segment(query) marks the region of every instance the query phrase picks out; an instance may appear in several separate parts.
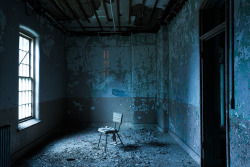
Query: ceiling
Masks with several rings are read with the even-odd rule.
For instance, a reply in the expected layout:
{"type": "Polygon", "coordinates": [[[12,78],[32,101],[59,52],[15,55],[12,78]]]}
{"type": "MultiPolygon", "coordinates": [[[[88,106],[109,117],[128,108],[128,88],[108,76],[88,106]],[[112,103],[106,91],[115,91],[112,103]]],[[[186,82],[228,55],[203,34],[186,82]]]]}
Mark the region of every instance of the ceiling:
{"type": "Polygon", "coordinates": [[[187,0],[25,0],[27,14],[32,13],[33,10],[46,17],[58,28],[64,32],[70,33],[85,34],[116,33],[124,33],[153,32],[157,32],[160,26],[169,23],[179,12],[187,0]]]}

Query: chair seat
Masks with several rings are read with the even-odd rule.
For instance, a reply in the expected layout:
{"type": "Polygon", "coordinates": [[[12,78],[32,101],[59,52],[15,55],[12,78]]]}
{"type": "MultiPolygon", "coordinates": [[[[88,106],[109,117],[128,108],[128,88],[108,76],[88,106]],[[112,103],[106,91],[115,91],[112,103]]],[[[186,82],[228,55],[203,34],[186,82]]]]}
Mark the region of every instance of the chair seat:
{"type": "Polygon", "coordinates": [[[98,132],[106,134],[111,134],[119,132],[114,128],[110,127],[106,127],[104,128],[98,128],[98,132]]]}

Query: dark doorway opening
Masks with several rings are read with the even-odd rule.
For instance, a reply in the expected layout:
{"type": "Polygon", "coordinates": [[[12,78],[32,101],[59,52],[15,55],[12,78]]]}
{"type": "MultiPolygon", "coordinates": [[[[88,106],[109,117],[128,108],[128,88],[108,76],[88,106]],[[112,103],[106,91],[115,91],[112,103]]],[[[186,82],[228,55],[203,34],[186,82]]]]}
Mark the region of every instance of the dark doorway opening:
{"type": "Polygon", "coordinates": [[[202,166],[209,167],[222,167],[226,166],[227,162],[226,141],[226,105],[225,101],[226,93],[226,80],[225,76],[226,72],[226,55],[225,57],[226,49],[226,5],[225,0],[206,0],[201,7],[200,14],[200,39],[201,81],[201,139],[202,137],[201,162],[202,166]]]}

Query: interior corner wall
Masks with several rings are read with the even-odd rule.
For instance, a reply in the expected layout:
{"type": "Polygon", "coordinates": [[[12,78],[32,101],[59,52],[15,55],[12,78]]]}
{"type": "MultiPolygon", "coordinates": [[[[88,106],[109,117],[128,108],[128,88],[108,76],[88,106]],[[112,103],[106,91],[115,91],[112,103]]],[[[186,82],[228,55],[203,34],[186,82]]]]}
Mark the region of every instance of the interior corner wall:
{"type": "MultiPolygon", "coordinates": [[[[249,99],[249,85],[250,75],[249,71],[250,61],[249,62],[250,48],[249,44],[250,42],[250,36],[249,29],[250,25],[249,18],[249,11],[250,5],[248,1],[244,0],[234,0],[234,33],[235,31],[234,37],[235,41],[234,42],[234,77],[235,109],[230,109],[229,115],[230,119],[230,166],[234,167],[238,167],[249,166],[249,147],[250,121],[249,110],[250,106],[249,99]]],[[[230,95],[232,95],[232,88],[230,91],[230,95]]],[[[230,87],[232,86],[230,81],[230,87]]]]}
{"type": "MultiPolygon", "coordinates": [[[[1,1],[0,2],[0,82],[0,127],[4,125],[11,125],[11,155],[16,157],[21,154],[21,152],[41,139],[59,126],[65,118],[65,79],[66,62],[64,54],[64,34],[57,30],[41,16],[34,14],[28,17],[25,13],[25,5],[24,1],[1,1]],[[40,123],[26,129],[18,131],[18,72],[19,34],[19,25],[23,25],[35,31],[39,36],[40,44],[39,42],[40,50],[40,79],[39,108],[40,106],[39,115],[40,123]]],[[[28,8],[29,13],[32,13],[32,10],[28,8]]]]}
{"type": "Polygon", "coordinates": [[[124,114],[124,118],[123,122],[138,124],[156,124],[156,118],[155,98],[156,94],[156,34],[134,34],[130,36],[124,36],[118,35],[91,37],[86,36],[78,37],[67,37],[66,53],[67,63],[67,87],[68,107],[67,111],[70,124],[97,123],[112,123],[112,112],[120,112],[124,114]]]}
{"type": "Polygon", "coordinates": [[[161,27],[157,34],[157,97],[156,101],[157,115],[157,125],[159,130],[165,132],[169,131],[168,130],[169,124],[169,113],[168,109],[169,97],[169,87],[168,89],[169,83],[169,46],[168,31],[167,26],[163,26],[165,27],[161,27]]]}
{"type": "Polygon", "coordinates": [[[200,140],[200,75],[199,42],[199,7],[202,0],[189,0],[184,6],[179,14],[173,20],[168,27],[169,37],[169,128],[175,135],[198,155],[200,156],[200,151],[201,147],[200,140]]]}

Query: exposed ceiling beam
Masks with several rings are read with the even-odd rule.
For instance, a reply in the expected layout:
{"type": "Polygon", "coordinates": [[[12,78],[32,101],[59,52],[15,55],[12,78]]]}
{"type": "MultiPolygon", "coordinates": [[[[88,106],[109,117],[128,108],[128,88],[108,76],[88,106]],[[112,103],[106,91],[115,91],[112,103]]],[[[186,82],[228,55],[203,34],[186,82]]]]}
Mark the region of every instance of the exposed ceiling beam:
{"type": "Polygon", "coordinates": [[[140,26],[143,19],[143,16],[145,3],[146,0],[143,0],[142,4],[141,5],[141,9],[139,15],[139,19],[140,17],[139,22],[139,24],[140,26]]]}
{"type": "Polygon", "coordinates": [[[103,0],[102,1],[104,7],[107,20],[107,22],[112,21],[112,19],[110,19],[108,13],[106,4],[107,3],[103,0]]]}
{"type": "Polygon", "coordinates": [[[131,12],[132,0],[129,0],[129,19],[128,24],[132,23],[131,22],[131,12]]]}
{"type": "Polygon", "coordinates": [[[84,16],[86,20],[90,23],[90,20],[89,20],[87,15],[79,0],[76,0],[76,2],[79,7],[81,12],[84,16]]]}
{"type": "Polygon", "coordinates": [[[65,3],[67,7],[73,15],[80,26],[83,30],[84,32],[85,30],[85,29],[81,22],[80,22],[79,18],[72,8],[71,7],[69,3],[68,4],[67,0],[64,0],[65,3]]]}
{"type": "Polygon", "coordinates": [[[179,0],[179,2],[178,0],[172,8],[170,12],[166,18],[165,21],[166,19],[167,23],[170,23],[178,14],[181,10],[182,8],[188,0],[179,0]]]}
{"type": "Polygon", "coordinates": [[[177,0],[179,1],[174,0],[170,0],[165,9],[160,20],[160,23],[163,23],[167,16],[167,19],[168,23],[174,18],[173,15],[174,13],[175,17],[180,11],[184,5],[188,0],[177,0]],[[170,17],[171,15],[171,19],[169,19],[170,17]]]}
{"type": "Polygon", "coordinates": [[[93,3],[93,8],[96,10],[98,10],[97,6],[96,8],[95,0],[91,2],[93,2],[92,5],[93,3]]]}
{"type": "Polygon", "coordinates": [[[119,7],[120,9],[119,0],[117,0],[117,11],[118,25],[119,31],[121,31],[120,26],[120,11],[119,7]]]}
{"type": "Polygon", "coordinates": [[[137,28],[133,29],[131,31],[131,29],[127,31],[118,31],[114,32],[106,31],[99,32],[99,31],[81,32],[77,32],[75,31],[69,32],[70,35],[75,36],[100,36],[115,35],[119,33],[122,35],[129,36],[133,33],[133,34],[140,33],[155,33],[155,31],[151,29],[149,30],[140,30],[137,28]]]}
{"type": "Polygon", "coordinates": [[[95,15],[98,22],[99,26],[101,30],[102,32],[103,30],[103,29],[100,21],[97,13],[95,9],[95,6],[92,0],[89,0],[90,5],[95,15]]]}
{"type": "Polygon", "coordinates": [[[63,16],[67,18],[68,22],[69,21],[71,20],[67,14],[57,5],[59,4],[56,4],[54,0],[50,0],[50,1],[54,6],[63,16]]]}
{"type": "Polygon", "coordinates": [[[66,32],[68,31],[60,22],[55,19],[54,15],[53,15],[47,11],[43,14],[47,15],[45,16],[54,26],[58,26],[55,24],[59,24],[57,25],[61,26],[61,27],[65,33],[66,32]]]}
{"type": "Polygon", "coordinates": [[[171,10],[174,6],[176,2],[176,0],[170,0],[166,7],[165,8],[165,9],[161,17],[160,22],[160,23],[164,22],[165,18],[170,14],[171,10]]]}
{"type": "Polygon", "coordinates": [[[159,0],[156,0],[154,6],[154,8],[153,9],[149,20],[148,23],[149,24],[152,19],[155,12],[156,8],[157,5],[159,0]]]}

